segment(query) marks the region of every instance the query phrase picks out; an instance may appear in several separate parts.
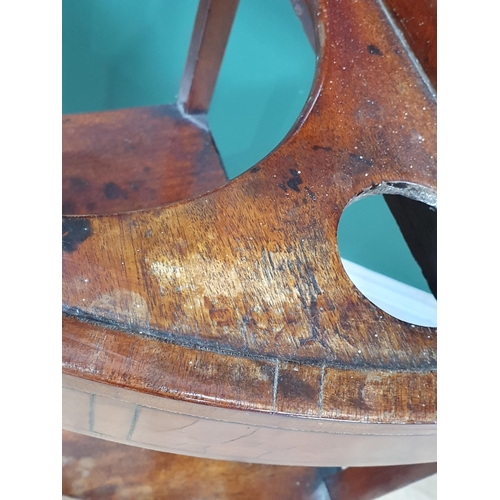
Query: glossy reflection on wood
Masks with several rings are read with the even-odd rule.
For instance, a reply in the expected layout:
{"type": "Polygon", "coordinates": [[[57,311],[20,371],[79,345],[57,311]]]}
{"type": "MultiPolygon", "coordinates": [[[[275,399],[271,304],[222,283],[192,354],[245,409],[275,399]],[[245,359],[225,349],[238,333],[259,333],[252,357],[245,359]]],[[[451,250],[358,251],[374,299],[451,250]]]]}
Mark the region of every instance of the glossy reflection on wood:
{"type": "Polygon", "coordinates": [[[437,88],[437,0],[383,0],[399,26],[412,50],[422,66],[433,87],[437,88]]]}
{"type": "MultiPolygon", "coordinates": [[[[342,464],[374,464],[388,457],[396,464],[435,460],[436,384],[436,330],[404,323],[379,310],[354,287],[341,265],[335,232],[343,210],[355,198],[372,194],[399,194],[436,206],[436,98],[378,0],[342,1],[320,0],[311,4],[318,43],[318,69],[309,100],[293,130],[275,151],[240,177],[202,196],[147,210],[134,211],[124,195],[120,209],[105,210],[105,215],[63,218],[63,368],[66,375],[127,390],[128,403],[137,403],[143,394],[213,407],[216,421],[223,422],[225,411],[243,410],[271,416],[281,414],[318,434],[324,426],[343,426],[346,421],[356,423],[357,449],[338,436],[334,441],[338,455],[321,457],[342,464]],[[409,444],[418,435],[420,446],[403,446],[401,454],[382,454],[360,429],[371,435],[391,435],[394,442],[409,444]],[[420,431],[430,440],[422,447],[420,431]],[[360,447],[363,438],[372,445],[360,447]],[[403,434],[395,429],[405,423],[403,434]]],[[[211,143],[202,123],[199,135],[192,128],[197,122],[168,112],[169,119],[198,145],[192,149],[173,139],[166,154],[185,166],[189,179],[207,172],[216,172],[212,143],[203,155],[203,144],[211,143]]],[[[318,458],[297,447],[280,444],[281,460],[312,462],[318,458]]],[[[69,150],[77,150],[81,135],[66,136],[69,150]]],[[[104,208],[110,199],[99,194],[104,208]]],[[[147,146],[137,157],[149,155],[147,146]]],[[[273,457],[267,450],[261,456],[273,457]]]]}
{"type": "Polygon", "coordinates": [[[151,107],[63,116],[62,148],[63,170],[63,213],[68,215],[87,214],[106,214],[157,207],[201,194],[223,185],[227,179],[210,133],[182,116],[176,105],[151,107]]]}

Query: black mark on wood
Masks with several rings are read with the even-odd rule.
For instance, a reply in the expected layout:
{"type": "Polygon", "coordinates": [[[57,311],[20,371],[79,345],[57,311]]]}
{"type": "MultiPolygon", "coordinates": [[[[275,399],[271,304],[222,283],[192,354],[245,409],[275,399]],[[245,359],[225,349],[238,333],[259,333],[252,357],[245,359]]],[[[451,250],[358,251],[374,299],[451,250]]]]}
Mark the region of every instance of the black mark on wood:
{"type": "Polygon", "coordinates": [[[319,150],[332,151],[332,149],[331,147],[315,145],[311,148],[314,150],[319,150]]]}
{"type": "Polygon", "coordinates": [[[404,182],[394,182],[392,183],[386,183],[389,185],[395,188],[402,189],[406,189],[408,186],[408,184],[404,182]]]}
{"type": "Polygon", "coordinates": [[[63,218],[62,225],[62,247],[63,251],[70,253],[76,250],[80,244],[92,235],[92,227],[89,219],[83,218],[63,218]]]}
{"type": "Polygon", "coordinates": [[[367,47],[368,52],[373,55],[382,56],[382,53],[380,49],[374,45],[373,44],[369,44],[367,47]]]}
{"type": "Polygon", "coordinates": [[[298,186],[303,183],[302,179],[301,179],[299,171],[298,171],[294,169],[290,169],[289,171],[292,176],[287,182],[287,186],[297,192],[301,191],[300,190],[298,186]]]}
{"type": "Polygon", "coordinates": [[[311,189],[306,186],[304,188],[312,200],[315,201],[317,200],[315,193],[311,191],[311,189]]]}

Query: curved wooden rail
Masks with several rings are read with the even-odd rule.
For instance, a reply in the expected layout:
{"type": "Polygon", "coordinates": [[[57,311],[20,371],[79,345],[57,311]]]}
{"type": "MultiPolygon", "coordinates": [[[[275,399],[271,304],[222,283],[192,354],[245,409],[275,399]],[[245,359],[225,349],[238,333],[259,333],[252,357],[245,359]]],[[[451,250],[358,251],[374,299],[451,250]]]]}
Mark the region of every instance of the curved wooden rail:
{"type": "Polygon", "coordinates": [[[375,0],[320,0],[309,4],[316,23],[317,73],[309,99],[295,126],[278,148],[248,171],[219,189],[212,189],[221,179],[212,142],[202,116],[185,115],[181,105],[99,115],[127,125],[102,127],[104,118],[74,117],[66,124],[75,134],[65,145],[70,159],[64,182],[81,196],[67,195],[74,212],[83,215],[63,217],[63,364],[65,392],[65,427],[116,441],[185,454],[268,463],[314,465],[376,465],[435,461],[436,405],[436,330],[407,324],[378,309],[355,288],[342,267],[335,233],[343,209],[356,198],[373,194],[400,194],[436,207],[436,99],[431,85],[381,3],[375,0]],[[97,168],[94,195],[78,158],[88,158],[95,142],[81,139],[86,132],[98,142],[120,169],[103,182],[103,169],[97,168]],[[158,189],[158,180],[148,181],[148,174],[161,175],[162,166],[174,171],[176,162],[193,171],[205,165],[206,179],[185,187],[158,189]],[[159,131],[158,143],[164,145],[164,119],[193,145],[169,138],[171,147],[155,147],[150,139],[159,131]],[[132,117],[134,113],[155,127],[151,136],[132,117]],[[151,196],[136,194],[149,188],[151,196]]]}

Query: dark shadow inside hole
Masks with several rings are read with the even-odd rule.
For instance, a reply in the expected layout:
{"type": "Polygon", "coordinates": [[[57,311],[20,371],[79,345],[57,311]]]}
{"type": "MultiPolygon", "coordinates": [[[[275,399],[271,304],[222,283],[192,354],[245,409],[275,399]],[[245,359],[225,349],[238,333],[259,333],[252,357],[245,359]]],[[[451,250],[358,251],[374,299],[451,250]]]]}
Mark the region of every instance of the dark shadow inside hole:
{"type": "Polygon", "coordinates": [[[398,195],[384,195],[385,200],[394,218],[398,225],[402,235],[405,240],[412,255],[419,267],[433,295],[437,298],[437,210],[421,202],[398,195]]]}
{"type": "Polygon", "coordinates": [[[338,229],[338,238],[339,250],[347,273],[353,282],[362,293],[377,306],[401,320],[424,326],[436,326],[437,291],[436,270],[437,214],[435,209],[423,203],[398,195],[375,195],[359,199],[347,207],[342,215],[338,229]]]}

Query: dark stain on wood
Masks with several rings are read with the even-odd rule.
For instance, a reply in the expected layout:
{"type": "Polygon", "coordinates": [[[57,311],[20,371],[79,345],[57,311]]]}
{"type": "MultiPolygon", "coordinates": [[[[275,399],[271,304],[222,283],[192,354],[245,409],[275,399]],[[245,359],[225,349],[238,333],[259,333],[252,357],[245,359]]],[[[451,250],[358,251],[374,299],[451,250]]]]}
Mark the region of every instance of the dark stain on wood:
{"type": "Polygon", "coordinates": [[[332,148],[328,146],[313,145],[312,148],[315,151],[319,150],[332,151],[332,148]]]}
{"type": "Polygon", "coordinates": [[[71,219],[63,218],[62,225],[62,249],[64,252],[73,253],[79,246],[83,242],[92,235],[92,226],[89,219],[83,218],[77,218],[71,219]]]}
{"type": "Polygon", "coordinates": [[[305,186],[304,188],[305,190],[308,194],[310,198],[314,201],[318,200],[317,199],[316,196],[312,190],[309,187],[305,186]]]}
{"type": "Polygon", "coordinates": [[[110,200],[115,200],[121,197],[125,198],[126,200],[128,197],[126,191],[123,191],[118,185],[113,182],[110,182],[104,185],[104,193],[107,199],[110,200]]]}
{"type": "Polygon", "coordinates": [[[293,190],[297,192],[300,192],[300,188],[298,186],[304,182],[300,176],[300,172],[294,169],[290,169],[289,171],[292,176],[287,182],[287,186],[293,190]]]}
{"type": "Polygon", "coordinates": [[[350,157],[357,162],[361,162],[368,166],[373,166],[373,161],[370,159],[360,155],[352,153],[349,153],[350,157]]]}
{"type": "Polygon", "coordinates": [[[398,189],[404,189],[408,188],[408,184],[403,182],[389,182],[388,185],[398,189]]]}
{"type": "Polygon", "coordinates": [[[127,109],[75,115],[63,120],[63,168],[62,172],[63,196],[63,215],[81,215],[115,213],[156,207],[198,195],[221,186],[227,179],[211,135],[180,115],[175,105],[127,109]]]}
{"type": "Polygon", "coordinates": [[[373,55],[382,56],[382,53],[380,49],[376,46],[372,44],[369,44],[367,47],[368,52],[373,55]]]}
{"type": "Polygon", "coordinates": [[[79,192],[83,191],[89,188],[89,182],[86,180],[80,177],[70,177],[69,180],[70,185],[72,189],[79,192]]]}

